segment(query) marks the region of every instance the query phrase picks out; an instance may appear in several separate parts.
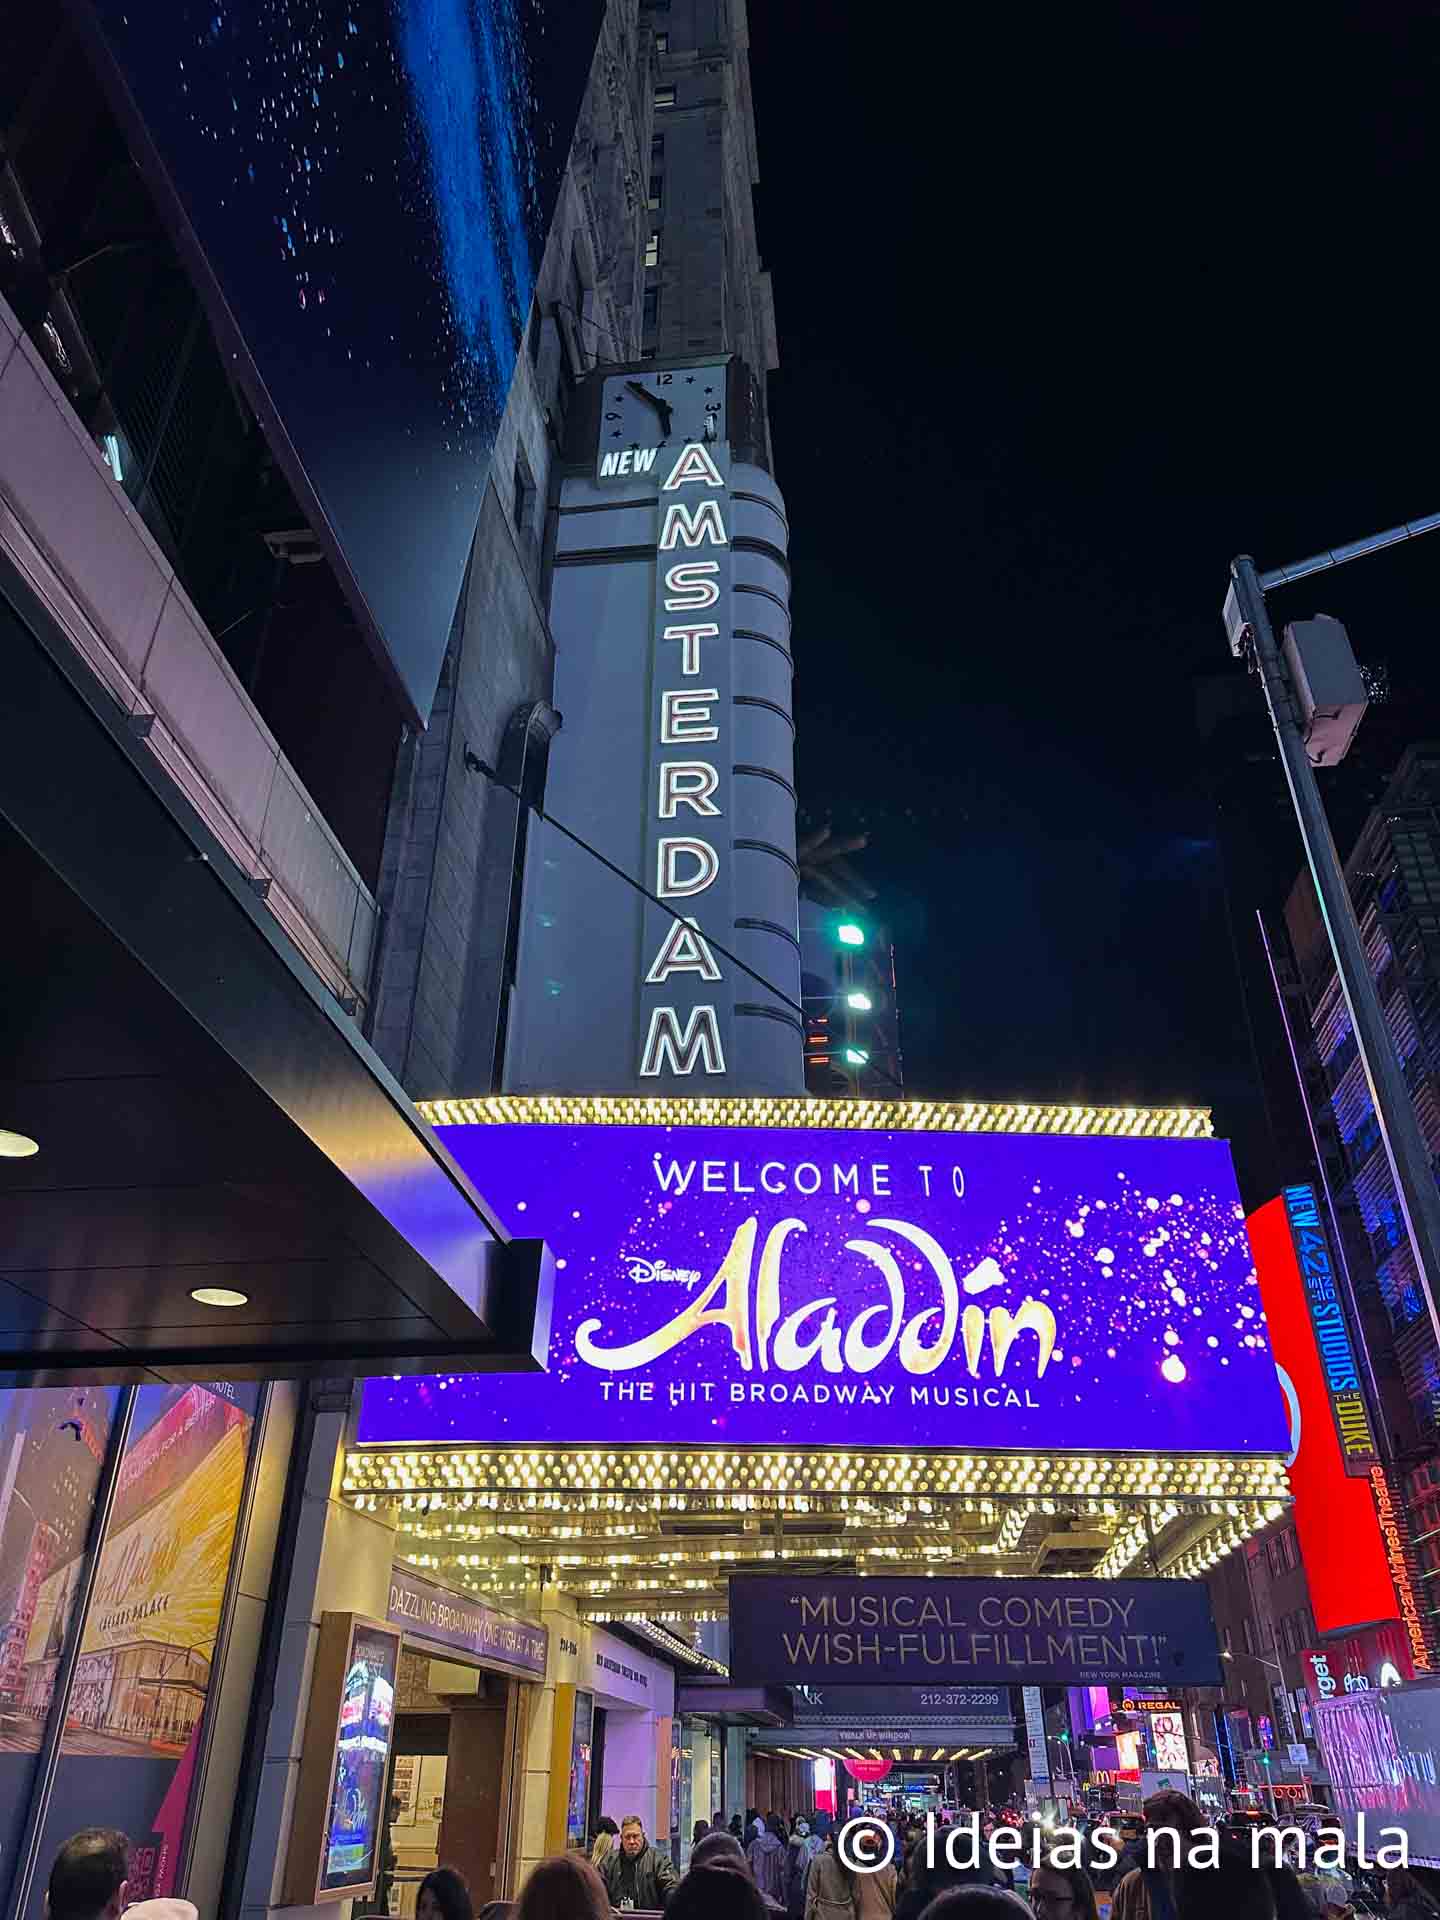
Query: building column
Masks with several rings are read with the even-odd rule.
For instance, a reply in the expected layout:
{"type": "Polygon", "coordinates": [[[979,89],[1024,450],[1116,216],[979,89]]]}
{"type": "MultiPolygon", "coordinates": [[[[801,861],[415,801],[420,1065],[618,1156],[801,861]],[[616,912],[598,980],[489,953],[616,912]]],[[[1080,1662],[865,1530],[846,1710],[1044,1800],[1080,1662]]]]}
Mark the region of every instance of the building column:
{"type": "Polygon", "coordinates": [[[724,1808],[727,1818],[737,1812],[743,1817],[747,1807],[747,1747],[746,1732],[743,1727],[725,1727],[724,1732],[724,1808]]]}
{"type": "MultiPolygon", "coordinates": [[[[286,1596],[283,1635],[265,1743],[263,1768],[241,1895],[241,1920],[259,1920],[281,1907],[295,1794],[308,1711],[311,1673],[323,1615],[328,1611],[352,1611],[383,1620],[387,1612],[396,1530],[380,1516],[359,1512],[336,1498],[343,1461],[346,1411],[334,1409],[315,1414],[293,1557],[291,1578],[286,1596]]],[[[336,1904],[285,1909],[292,1920],[336,1920],[336,1904]]]]}
{"type": "Polygon", "coordinates": [[[538,1860],[565,1849],[578,1656],[581,1628],[572,1600],[553,1588],[545,1588],[541,1598],[541,1622],[549,1631],[546,1673],[542,1685],[536,1689],[524,1746],[524,1775],[520,1817],[520,1840],[513,1892],[517,1892],[538,1860]]]}

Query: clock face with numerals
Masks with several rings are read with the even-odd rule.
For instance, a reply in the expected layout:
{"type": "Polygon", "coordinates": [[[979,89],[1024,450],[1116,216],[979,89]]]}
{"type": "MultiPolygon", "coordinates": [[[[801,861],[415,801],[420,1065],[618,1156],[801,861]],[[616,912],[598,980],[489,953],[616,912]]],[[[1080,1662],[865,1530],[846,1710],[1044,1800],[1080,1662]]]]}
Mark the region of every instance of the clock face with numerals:
{"type": "Polygon", "coordinates": [[[653,370],[610,376],[604,384],[598,455],[641,448],[678,447],[693,441],[717,440],[725,438],[725,365],[653,370]]]}

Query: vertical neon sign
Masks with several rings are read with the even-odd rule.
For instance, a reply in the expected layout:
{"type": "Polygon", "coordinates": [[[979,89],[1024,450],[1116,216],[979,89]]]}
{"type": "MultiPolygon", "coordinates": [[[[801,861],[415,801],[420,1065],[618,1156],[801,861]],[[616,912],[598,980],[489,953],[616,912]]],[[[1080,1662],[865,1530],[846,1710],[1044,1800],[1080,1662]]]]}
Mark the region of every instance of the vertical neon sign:
{"type": "MultiPolygon", "coordinates": [[[[707,675],[707,650],[728,643],[712,614],[728,581],[729,537],[722,502],[727,483],[706,445],[692,441],[682,448],[661,488],[662,521],[658,544],[655,735],[660,750],[654,799],[652,888],[660,901],[699,901],[719,880],[723,866],[716,823],[723,815],[714,797],[720,785],[722,690],[713,651],[707,675]],[[707,489],[698,497],[665,499],[687,488],[707,489]],[[706,557],[682,558],[682,550],[706,557]],[[681,684],[664,684],[676,674],[681,684]]],[[[639,1075],[724,1075],[726,1063],[717,1005],[702,1000],[682,1010],[668,993],[658,1001],[646,991],[639,1075]]],[[[718,983],[723,975],[697,915],[666,921],[644,976],[644,989],[664,989],[674,975],[689,975],[703,983],[718,983]]]]}

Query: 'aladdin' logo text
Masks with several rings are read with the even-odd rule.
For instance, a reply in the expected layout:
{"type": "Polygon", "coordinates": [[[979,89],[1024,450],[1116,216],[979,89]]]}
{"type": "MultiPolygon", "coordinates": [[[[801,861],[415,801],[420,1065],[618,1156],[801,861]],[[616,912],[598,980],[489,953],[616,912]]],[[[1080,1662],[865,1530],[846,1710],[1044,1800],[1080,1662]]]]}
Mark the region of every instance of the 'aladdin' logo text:
{"type": "Polygon", "coordinates": [[[911,1375],[933,1375],[950,1355],[958,1333],[968,1373],[977,1379],[987,1339],[995,1377],[1001,1376],[1015,1341],[1026,1331],[1036,1338],[1036,1378],[1042,1378],[1056,1346],[1057,1322],[1049,1306],[1028,1296],[1013,1315],[1006,1306],[961,1305],[961,1291],[973,1295],[1005,1282],[993,1260],[985,1260],[961,1282],[939,1242],[921,1228],[897,1219],[873,1220],[870,1226],[900,1236],[924,1256],[939,1285],[940,1304],[922,1307],[907,1318],[906,1283],[894,1251],[880,1242],[860,1237],[846,1242],[846,1248],[871,1260],[885,1282],[889,1303],[865,1306],[843,1331],[836,1317],[836,1294],[814,1299],[781,1316],[780,1258],[788,1238],[806,1227],[795,1217],[782,1220],[767,1233],[755,1271],[758,1220],[753,1215],[738,1227],[723,1262],[710,1284],[665,1325],[636,1341],[608,1349],[595,1343],[601,1319],[587,1318],[575,1331],[576,1354],[592,1367],[621,1372],[648,1365],[709,1325],[724,1327],[744,1371],[795,1373],[816,1360],[828,1374],[867,1374],[877,1369],[897,1345],[900,1365],[911,1375]],[[921,1336],[938,1319],[933,1339],[921,1336]]]}

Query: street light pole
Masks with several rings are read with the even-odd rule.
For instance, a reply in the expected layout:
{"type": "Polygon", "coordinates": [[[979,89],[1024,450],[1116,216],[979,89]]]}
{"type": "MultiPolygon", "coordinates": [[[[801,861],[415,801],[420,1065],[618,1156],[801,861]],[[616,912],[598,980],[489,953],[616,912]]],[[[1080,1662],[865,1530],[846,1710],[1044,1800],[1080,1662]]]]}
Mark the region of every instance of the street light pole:
{"type": "MultiPolygon", "coordinates": [[[[1264,691],[1322,915],[1416,1266],[1436,1343],[1440,1346],[1440,1320],[1434,1291],[1440,1282],[1440,1193],[1384,1014],[1300,727],[1294,696],[1265,606],[1264,585],[1249,555],[1231,562],[1231,600],[1250,642],[1250,652],[1264,691]]],[[[1276,585],[1321,567],[1312,563],[1264,577],[1276,585]]],[[[1331,566],[1358,554],[1343,550],[1321,562],[1331,566]]],[[[1356,542],[1358,552],[1374,551],[1374,545],[1356,542]]]]}

